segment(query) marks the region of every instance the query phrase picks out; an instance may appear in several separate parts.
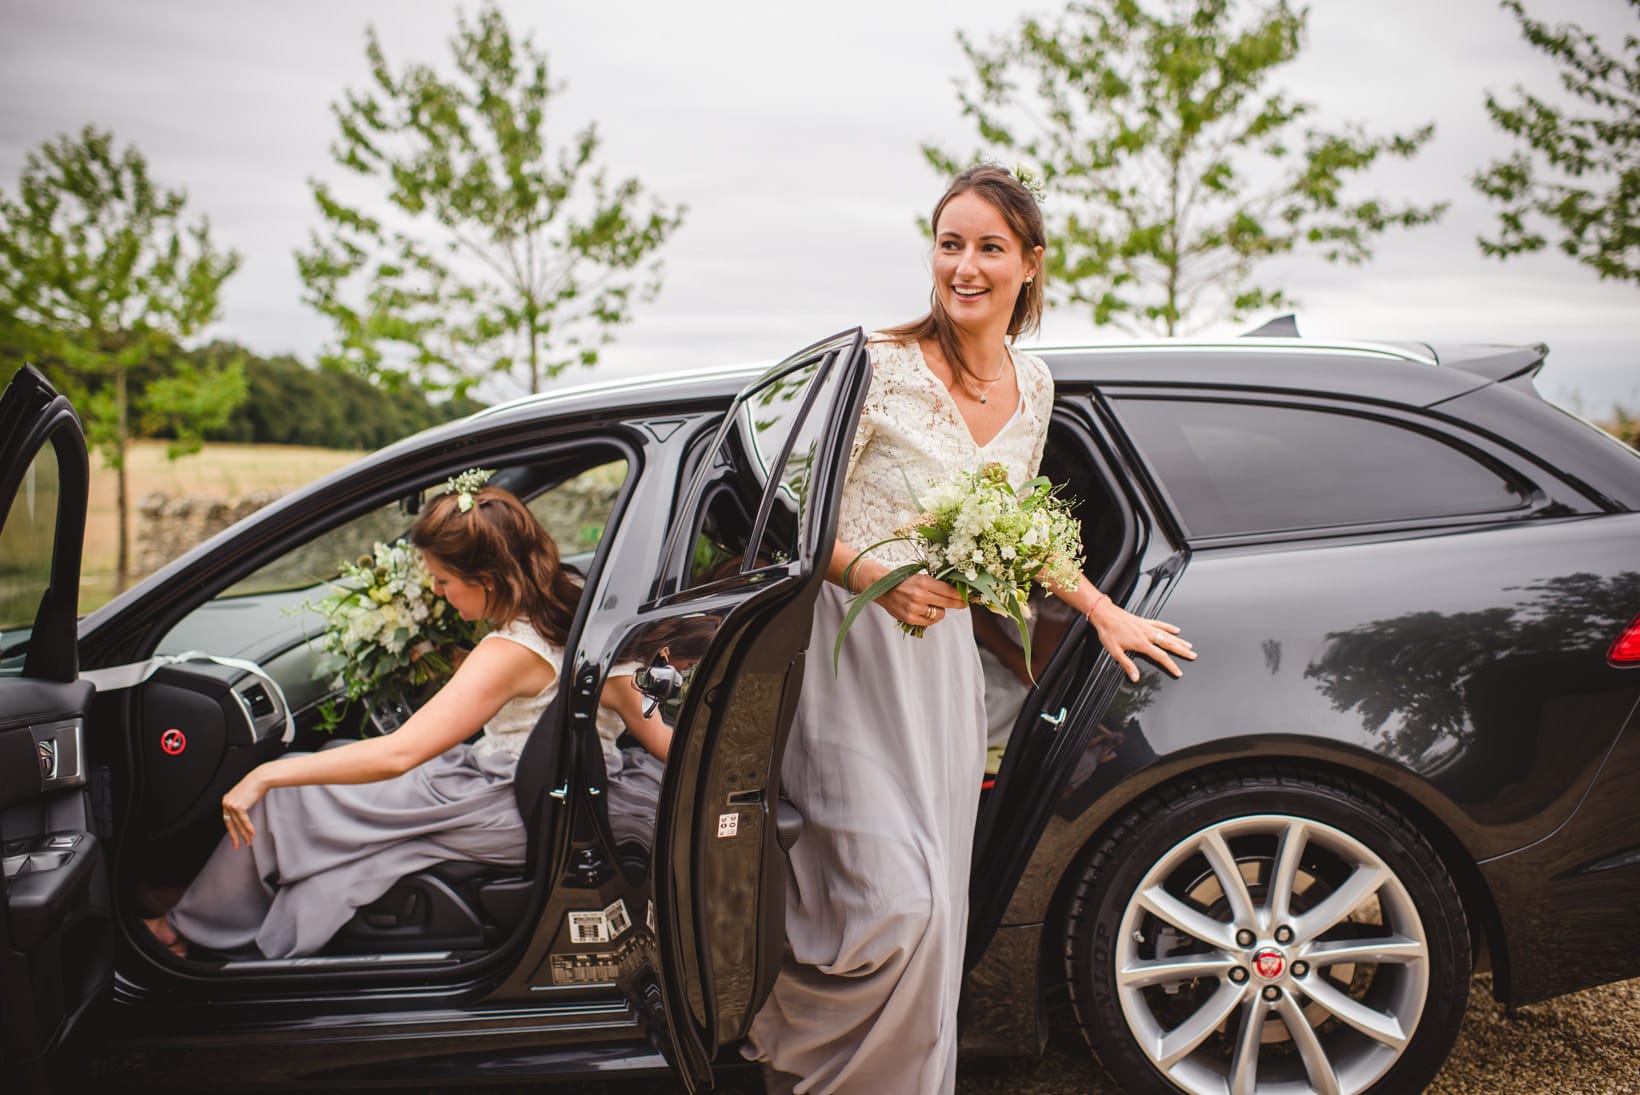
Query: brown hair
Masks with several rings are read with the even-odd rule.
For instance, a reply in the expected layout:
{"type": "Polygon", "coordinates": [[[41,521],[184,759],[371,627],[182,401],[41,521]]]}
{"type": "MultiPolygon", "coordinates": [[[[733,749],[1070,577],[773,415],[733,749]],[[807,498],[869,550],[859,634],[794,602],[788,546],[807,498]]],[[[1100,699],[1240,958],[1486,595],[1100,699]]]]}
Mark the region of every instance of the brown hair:
{"type": "Polygon", "coordinates": [[[412,528],[408,540],[463,580],[481,583],[487,590],[486,615],[501,625],[523,616],[545,637],[557,645],[565,643],[582,589],[574,569],[561,564],[558,546],[536,517],[508,490],[488,485],[471,494],[472,506],[463,513],[456,494],[448,492],[433,499],[412,528]]]}
{"type": "MultiPolygon", "coordinates": [[[[994,165],[980,164],[959,173],[936,204],[929,224],[937,235],[939,219],[947,204],[958,195],[972,192],[994,207],[1023,245],[1026,254],[1046,244],[1043,220],[1036,198],[1009,171],[994,165]]],[[[936,286],[930,290],[930,311],[918,320],[884,330],[883,334],[899,345],[922,339],[933,339],[959,379],[973,380],[975,376],[961,352],[954,323],[942,307],[936,286]]],[[[1044,304],[1044,260],[1029,284],[1022,285],[1011,314],[1007,331],[1010,341],[1022,333],[1033,333],[1039,326],[1044,304]]]]}

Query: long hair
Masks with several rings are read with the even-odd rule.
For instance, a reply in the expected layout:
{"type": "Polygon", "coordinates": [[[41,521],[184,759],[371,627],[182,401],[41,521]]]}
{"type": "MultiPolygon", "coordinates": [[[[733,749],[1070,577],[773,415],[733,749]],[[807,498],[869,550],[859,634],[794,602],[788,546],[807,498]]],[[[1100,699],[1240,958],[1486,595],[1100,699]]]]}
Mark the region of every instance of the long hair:
{"type": "Polygon", "coordinates": [[[545,637],[556,644],[565,644],[582,589],[573,568],[562,565],[557,544],[535,516],[510,491],[486,485],[472,494],[473,505],[463,513],[455,493],[436,496],[423,512],[409,534],[411,544],[432,557],[458,577],[487,587],[486,616],[501,625],[523,616],[545,637]]]}
{"type": "MultiPolygon", "coordinates": [[[[981,164],[959,173],[936,204],[929,224],[937,235],[940,216],[949,202],[960,194],[972,192],[996,208],[1028,254],[1038,247],[1046,247],[1044,223],[1036,199],[1009,171],[995,165],[981,164]]],[[[930,290],[930,312],[914,321],[884,330],[883,334],[897,344],[933,338],[958,377],[972,384],[976,378],[963,355],[953,319],[944,311],[936,286],[930,290]]],[[[1038,329],[1044,305],[1045,256],[1031,282],[1021,286],[1011,314],[1007,332],[1010,340],[1038,329]]]]}

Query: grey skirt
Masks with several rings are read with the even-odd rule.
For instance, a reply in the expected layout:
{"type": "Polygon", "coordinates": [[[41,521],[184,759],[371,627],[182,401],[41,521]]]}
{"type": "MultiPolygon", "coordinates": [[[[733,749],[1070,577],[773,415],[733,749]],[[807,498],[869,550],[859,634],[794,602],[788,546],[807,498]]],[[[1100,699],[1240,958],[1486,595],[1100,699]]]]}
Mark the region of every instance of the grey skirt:
{"type": "Polygon", "coordinates": [[[401,877],[448,859],[517,867],[523,863],[527,839],[512,790],[517,757],[461,744],[396,778],[367,784],[325,784],[274,788],[249,811],[256,834],[250,845],[236,850],[225,837],[167,918],[173,928],[187,940],[215,950],[231,951],[253,943],[266,958],[305,956],[321,949],[358,908],[376,900],[401,877]]]}
{"type": "Polygon", "coordinates": [[[861,614],[843,642],[839,671],[833,673],[832,652],[847,596],[829,583],[819,593],[802,691],[782,770],[783,788],[805,817],[802,833],[789,854],[785,960],[771,996],[752,1026],[746,1055],[765,1063],[771,1091],[945,1093],[954,1088],[957,1014],[968,905],[970,858],[987,740],[982,675],[969,618],[963,611],[949,613],[920,639],[905,636],[887,613],[873,606],[861,614]]]}

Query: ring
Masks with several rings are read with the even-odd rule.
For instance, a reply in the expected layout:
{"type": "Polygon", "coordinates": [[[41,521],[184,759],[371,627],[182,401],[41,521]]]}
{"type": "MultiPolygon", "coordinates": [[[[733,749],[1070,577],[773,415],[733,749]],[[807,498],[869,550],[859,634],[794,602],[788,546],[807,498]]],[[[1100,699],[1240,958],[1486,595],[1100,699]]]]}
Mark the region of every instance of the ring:
{"type": "Polygon", "coordinates": [[[932,620],[936,618],[936,609],[933,605],[928,606],[926,614],[928,619],[932,620]]]}
{"type": "Polygon", "coordinates": [[[232,816],[227,812],[223,812],[222,816],[223,822],[232,821],[232,816]]]}
{"type": "Polygon", "coordinates": [[[1153,644],[1158,644],[1166,638],[1165,634],[1161,632],[1155,632],[1152,640],[1153,644]]]}

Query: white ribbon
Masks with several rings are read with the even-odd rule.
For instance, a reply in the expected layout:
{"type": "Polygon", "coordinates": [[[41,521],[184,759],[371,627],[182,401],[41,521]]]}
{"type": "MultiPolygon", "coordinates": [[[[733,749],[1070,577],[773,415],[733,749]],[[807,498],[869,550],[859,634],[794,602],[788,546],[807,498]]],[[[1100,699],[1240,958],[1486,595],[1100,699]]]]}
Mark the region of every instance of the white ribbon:
{"type": "Polygon", "coordinates": [[[190,662],[204,661],[245,672],[262,682],[271,690],[283,713],[285,726],[282,742],[288,745],[294,738],[294,722],[289,705],[281,687],[261,666],[249,660],[217,656],[201,651],[190,651],[175,655],[157,655],[147,661],[82,671],[78,678],[90,683],[101,693],[133,688],[149,679],[156,671],[167,666],[190,662]]]}

